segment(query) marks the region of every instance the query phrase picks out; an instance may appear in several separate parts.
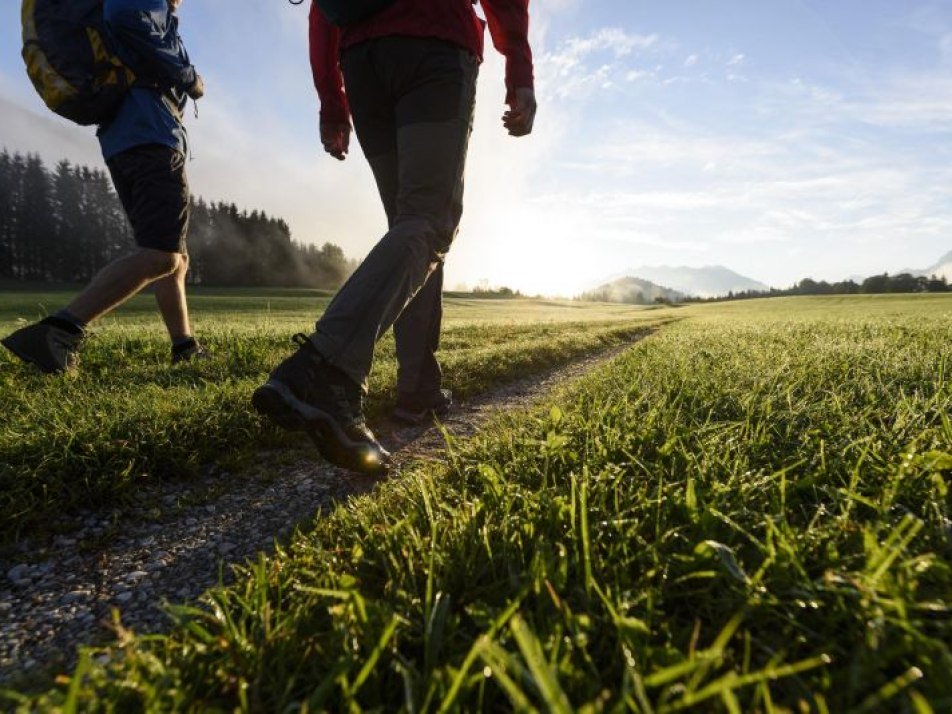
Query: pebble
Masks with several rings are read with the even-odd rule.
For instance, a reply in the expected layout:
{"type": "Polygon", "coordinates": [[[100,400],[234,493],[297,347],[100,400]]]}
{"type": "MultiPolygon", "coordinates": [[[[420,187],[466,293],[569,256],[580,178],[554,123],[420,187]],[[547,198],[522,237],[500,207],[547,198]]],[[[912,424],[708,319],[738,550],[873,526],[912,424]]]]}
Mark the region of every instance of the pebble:
{"type": "Polygon", "coordinates": [[[26,579],[31,570],[31,566],[24,564],[20,564],[10,569],[7,573],[8,578],[15,583],[26,579]]]}
{"type": "Polygon", "coordinates": [[[74,603],[87,598],[90,593],[86,591],[78,591],[72,591],[63,596],[60,600],[60,604],[66,605],[74,603]]]}
{"type": "Polygon", "coordinates": [[[127,603],[132,599],[133,595],[131,591],[120,592],[120,593],[116,595],[115,600],[120,603],[127,603]]]}

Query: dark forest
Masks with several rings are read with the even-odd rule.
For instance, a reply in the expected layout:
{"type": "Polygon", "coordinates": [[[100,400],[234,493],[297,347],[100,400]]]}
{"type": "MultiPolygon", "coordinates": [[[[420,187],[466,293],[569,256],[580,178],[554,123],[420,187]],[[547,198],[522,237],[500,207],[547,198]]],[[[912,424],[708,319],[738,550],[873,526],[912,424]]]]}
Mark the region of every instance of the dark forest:
{"type": "MultiPolygon", "coordinates": [[[[0,151],[0,280],[53,283],[85,282],[110,261],[134,249],[130,227],[106,171],[61,161],[50,171],[36,154],[23,154],[0,151]]],[[[188,242],[191,269],[188,282],[196,285],[337,288],[356,267],[336,244],[326,243],[320,247],[294,242],[287,224],[260,211],[240,211],[234,204],[210,203],[196,197],[193,206],[188,242]]]]}

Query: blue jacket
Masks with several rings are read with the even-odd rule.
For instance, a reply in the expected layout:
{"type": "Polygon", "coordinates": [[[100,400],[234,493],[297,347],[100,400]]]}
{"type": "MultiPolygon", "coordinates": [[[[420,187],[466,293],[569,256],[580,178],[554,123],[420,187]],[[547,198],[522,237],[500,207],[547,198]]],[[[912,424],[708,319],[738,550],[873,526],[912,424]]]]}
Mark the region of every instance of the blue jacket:
{"type": "Polygon", "coordinates": [[[106,160],[122,152],[141,145],[156,144],[164,145],[182,152],[186,152],[187,138],[182,118],[187,98],[186,90],[196,81],[196,74],[178,32],[178,20],[171,10],[168,0],[104,0],[104,22],[119,55],[136,73],[140,81],[151,86],[132,88],[115,116],[108,124],[101,126],[97,134],[106,160]]]}

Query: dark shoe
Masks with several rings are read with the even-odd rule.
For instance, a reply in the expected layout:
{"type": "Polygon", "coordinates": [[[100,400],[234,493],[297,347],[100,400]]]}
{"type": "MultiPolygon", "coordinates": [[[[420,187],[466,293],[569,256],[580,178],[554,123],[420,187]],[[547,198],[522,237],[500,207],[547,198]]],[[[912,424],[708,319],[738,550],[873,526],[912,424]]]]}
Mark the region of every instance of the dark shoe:
{"type": "Polygon", "coordinates": [[[399,393],[396,405],[391,415],[395,420],[412,425],[418,425],[435,417],[441,417],[449,411],[453,403],[451,391],[443,389],[437,392],[423,395],[399,393]]]}
{"type": "Polygon", "coordinates": [[[171,362],[173,365],[194,360],[202,360],[209,359],[210,355],[197,340],[193,338],[189,341],[173,346],[171,350],[171,362]]]}
{"type": "Polygon", "coordinates": [[[268,381],[254,392],[252,403],[256,410],[286,430],[306,432],[326,459],[337,466],[369,475],[382,475],[389,469],[391,455],[381,446],[367,426],[362,411],[362,388],[340,370],[329,364],[317,351],[306,335],[296,335],[294,339],[299,346],[297,352],[278,365],[271,374],[268,381]]]}
{"type": "Polygon", "coordinates": [[[35,366],[46,374],[58,374],[73,368],[78,364],[78,351],[86,334],[81,329],[56,318],[47,318],[42,321],[17,330],[0,342],[5,347],[20,359],[35,366]]]}

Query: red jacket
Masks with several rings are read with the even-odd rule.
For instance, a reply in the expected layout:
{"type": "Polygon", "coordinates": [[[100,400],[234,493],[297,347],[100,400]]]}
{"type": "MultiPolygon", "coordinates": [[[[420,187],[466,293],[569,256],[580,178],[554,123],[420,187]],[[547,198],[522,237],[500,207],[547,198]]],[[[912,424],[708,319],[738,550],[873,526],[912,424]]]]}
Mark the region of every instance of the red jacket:
{"type": "MultiPolygon", "coordinates": [[[[339,61],[341,51],[360,42],[377,37],[395,35],[441,38],[454,43],[483,59],[483,24],[476,14],[470,0],[396,0],[394,4],[361,23],[342,29],[332,25],[313,2],[310,17],[310,56],[315,85],[321,102],[321,121],[332,123],[348,123],[350,118],[339,61]]],[[[533,87],[533,63],[528,38],[528,0],[481,0],[494,46],[506,57],[507,102],[516,88],[533,87]]]]}

